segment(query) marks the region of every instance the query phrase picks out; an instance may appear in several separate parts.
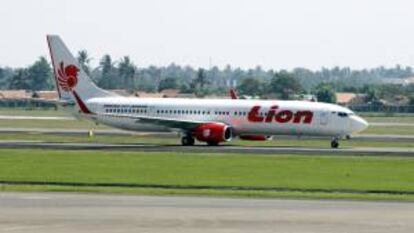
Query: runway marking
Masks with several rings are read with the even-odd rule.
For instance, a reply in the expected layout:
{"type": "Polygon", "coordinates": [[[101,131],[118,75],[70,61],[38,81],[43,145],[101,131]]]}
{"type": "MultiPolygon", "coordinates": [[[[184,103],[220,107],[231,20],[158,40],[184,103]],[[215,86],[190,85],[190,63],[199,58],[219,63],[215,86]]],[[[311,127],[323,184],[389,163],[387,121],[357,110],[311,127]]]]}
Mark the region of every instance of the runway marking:
{"type": "Polygon", "coordinates": [[[220,153],[243,154],[268,154],[272,155],[285,154],[308,155],[330,155],[369,156],[406,156],[410,157],[414,156],[414,148],[348,148],[340,149],[293,147],[263,147],[241,146],[226,146],[226,145],[214,147],[208,146],[195,146],[187,147],[171,145],[141,144],[117,144],[95,143],[68,143],[46,142],[14,141],[0,141],[0,148],[17,149],[38,149],[61,150],[88,150],[105,151],[109,150],[114,151],[130,151],[153,152],[169,152],[173,151],[185,153],[220,153]]]}
{"type": "Polygon", "coordinates": [[[16,116],[4,115],[0,115],[0,120],[76,120],[75,118],[71,117],[50,116],[16,116]]]}
{"type": "MultiPolygon", "coordinates": [[[[252,191],[275,192],[296,192],[319,193],[336,193],[359,194],[378,194],[401,195],[414,195],[414,191],[406,191],[384,190],[368,190],[346,189],[329,189],[315,188],[311,189],[301,188],[273,187],[265,187],[243,186],[225,186],[203,185],[172,185],[150,184],[124,183],[107,183],[103,182],[99,183],[66,182],[20,181],[14,181],[0,180],[0,185],[26,185],[49,186],[78,187],[101,187],[124,188],[143,188],[166,189],[195,190],[204,190],[235,191],[252,191]]],[[[34,196],[30,196],[26,198],[35,200],[39,197],[34,196]]]]}

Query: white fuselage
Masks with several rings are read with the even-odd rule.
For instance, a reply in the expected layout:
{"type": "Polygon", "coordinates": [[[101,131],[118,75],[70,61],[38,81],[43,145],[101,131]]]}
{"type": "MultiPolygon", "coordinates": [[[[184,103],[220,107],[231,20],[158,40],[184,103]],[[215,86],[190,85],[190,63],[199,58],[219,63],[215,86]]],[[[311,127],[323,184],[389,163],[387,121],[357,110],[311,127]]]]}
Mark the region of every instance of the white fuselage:
{"type": "Polygon", "coordinates": [[[220,122],[232,127],[235,135],[308,135],[342,137],[361,131],[367,127],[367,123],[348,109],[337,105],[321,103],[300,101],[256,100],[228,99],[186,99],[164,98],[153,99],[130,97],[105,97],[101,98],[93,98],[86,101],[88,108],[96,114],[91,117],[95,122],[118,128],[135,131],[183,131],[183,130],[152,124],[142,123],[138,120],[124,116],[143,116],[156,118],[208,122],[220,122]]]}

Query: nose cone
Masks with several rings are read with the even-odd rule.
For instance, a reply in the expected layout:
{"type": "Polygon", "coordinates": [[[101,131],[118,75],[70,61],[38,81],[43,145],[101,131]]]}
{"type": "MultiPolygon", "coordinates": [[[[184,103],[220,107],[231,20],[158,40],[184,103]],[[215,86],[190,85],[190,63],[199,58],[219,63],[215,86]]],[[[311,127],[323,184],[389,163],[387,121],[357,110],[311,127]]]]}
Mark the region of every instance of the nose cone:
{"type": "Polygon", "coordinates": [[[351,127],[352,133],[358,133],[364,131],[368,126],[369,125],[367,121],[366,121],[362,118],[358,116],[353,116],[349,119],[351,119],[351,127]]]}

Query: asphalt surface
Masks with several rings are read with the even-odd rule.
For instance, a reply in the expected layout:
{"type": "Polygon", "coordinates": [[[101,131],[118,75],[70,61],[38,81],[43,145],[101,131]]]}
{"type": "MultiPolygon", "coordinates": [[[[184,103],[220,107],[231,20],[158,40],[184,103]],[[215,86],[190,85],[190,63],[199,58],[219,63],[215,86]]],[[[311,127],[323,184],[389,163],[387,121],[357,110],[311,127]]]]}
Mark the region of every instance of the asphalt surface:
{"type": "Polygon", "coordinates": [[[76,118],[70,117],[51,116],[16,116],[4,115],[0,115],[0,120],[76,120],[76,118]]]}
{"type": "Polygon", "coordinates": [[[58,143],[48,142],[26,141],[0,141],[0,148],[15,149],[37,149],[72,150],[85,150],[108,151],[131,151],[154,152],[171,152],[194,153],[224,153],[247,154],[292,154],[315,155],[334,155],[387,156],[414,156],[414,148],[347,148],[341,149],[319,148],[293,147],[261,147],[239,146],[225,146],[227,145],[213,147],[209,146],[184,146],[166,145],[144,144],[118,144],[96,143],[58,143]]]}
{"type": "Polygon", "coordinates": [[[414,233],[414,203],[330,201],[255,199],[206,198],[188,197],[157,197],[87,194],[37,193],[11,193],[5,192],[0,194],[0,233],[58,233],[62,232],[93,233],[164,232],[196,233],[211,232],[262,232],[333,233],[372,233],[414,233]]]}
{"type": "MultiPolygon", "coordinates": [[[[42,134],[59,135],[84,136],[89,134],[89,130],[85,129],[74,129],[36,128],[0,128],[0,134],[12,134],[31,133],[42,134]]],[[[160,137],[177,137],[177,133],[167,132],[134,132],[115,129],[98,129],[93,131],[95,135],[116,136],[140,135],[144,135],[160,137]]],[[[414,142],[414,135],[354,135],[351,140],[360,141],[393,141],[410,142],[414,142]]],[[[309,140],[322,139],[327,140],[327,137],[305,136],[297,137],[299,136],[279,135],[275,135],[274,140],[282,139],[295,140],[309,140]]]]}

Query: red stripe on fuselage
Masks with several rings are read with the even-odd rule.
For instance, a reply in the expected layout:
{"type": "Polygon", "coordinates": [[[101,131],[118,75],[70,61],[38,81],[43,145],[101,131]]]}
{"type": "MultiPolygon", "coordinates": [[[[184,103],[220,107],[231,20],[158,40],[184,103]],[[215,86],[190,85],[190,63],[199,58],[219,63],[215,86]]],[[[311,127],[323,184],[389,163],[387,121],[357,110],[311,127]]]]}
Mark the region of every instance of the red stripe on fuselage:
{"type": "Polygon", "coordinates": [[[73,90],[73,95],[74,95],[78,105],[79,106],[81,111],[82,111],[82,113],[88,114],[92,114],[92,113],[83,102],[76,92],[74,91],[73,90]]]}

